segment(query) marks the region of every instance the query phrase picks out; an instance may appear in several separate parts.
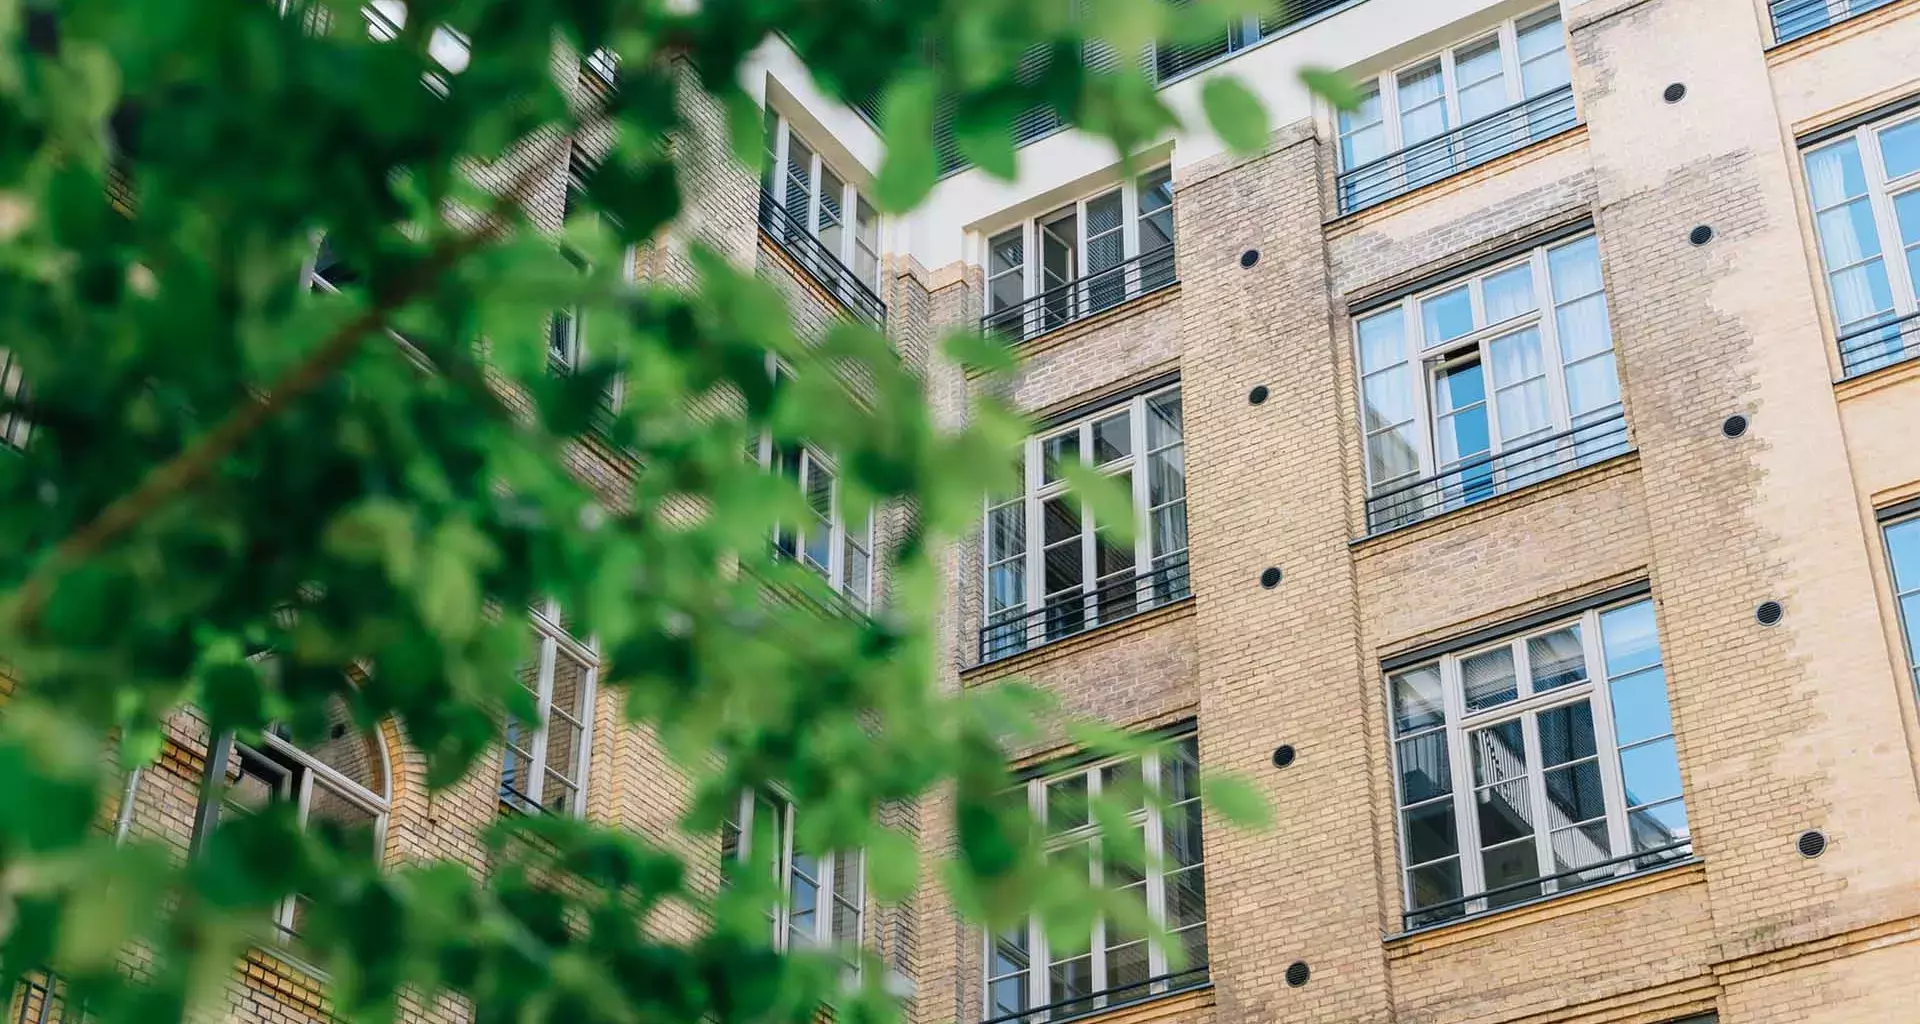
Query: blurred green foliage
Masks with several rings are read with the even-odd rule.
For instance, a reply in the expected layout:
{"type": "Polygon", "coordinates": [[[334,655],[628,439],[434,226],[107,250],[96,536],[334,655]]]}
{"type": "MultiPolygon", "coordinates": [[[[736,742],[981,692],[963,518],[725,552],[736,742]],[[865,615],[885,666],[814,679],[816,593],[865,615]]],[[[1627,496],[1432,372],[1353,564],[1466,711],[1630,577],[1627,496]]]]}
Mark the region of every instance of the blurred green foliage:
{"type": "MultiPolygon", "coordinates": [[[[974,919],[997,926],[1036,908],[1063,929],[1120,906],[1041,858],[1023,811],[1009,809],[1004,750],[1035,735],[1045,702],[1013,687],[961,696],[937,687],[940,546],[972,529],[985,491],[1005,488],[1022,424],[1004,409],[982,404],[958,432],[936,427],[918,378],[874,329],[847,323],[802,341],[772,288],[699,249],[697,286],[623,280],[627,248],[659,239],[697,187],[674,156],[691,90],[726,112],[739,159],[759,160],[758,115],[738,84],[744,59],[771,35],[784,35],[831,93],[879,98],[887,149],[875,196],[888,211],[910,210],[933,186],[932,110],[951,101],[965,154],[991,174],[1013,173],[1010,114],[1044,102],[1131,152],[1175,120],[1137,65],[1093,75],[1069,59],[1022,79],[1016,65],[1036,46],[1074,55],[1091,38],[1121,49],[1213,31],[1247,5],[1009,0],[410,0],[396,39],[374,40],[351,2],[0,0],[0,339],[30,384],[31,444],[0,459],[0,638],[18,686],[0,712],[0,987],[45,966],[68,980],[68,999],[102,1022],[175,1019],[219,994],[233,964],[289,892],[309,898],[301,954],[325,968],[342,1018],[390,1019],[400,993],[460,995],[483,1021],[808,1021],[825,999],[849,1022],[893,1014],[877,968],[846,993],[828,955],[773,956],[761,911],[772,890],[747,878],[717,894],[660,839],[549,815],[503,821],[486,878],[447,862],[378,863],[331,836],[302,832],[284,809],[226,822],[191,859],[109,835],[121,771],[156,757],[166,716],[186,705],[245,739],[280,721],[308,735],[339,700],[362,729],[395,722],[436,787],[458,781],[499,738],[505,710],[531,711],[515,672],[526,656],[525,606],[553,598],[607,656],[602,683],[676,755],[695,785],[684,828],[711,835],[735,793],[776,786],[806,810],[801,840],[818,848],[867,848],[874,892],[894,901],[937,883],[974,919]],[[912,509],[912,527],[888,557],[889,600],[873,619],[768,597],[819,585],[769,552],[768,536],[805,507],[791,485],[741,457],[759,435],[836,453],[852,518],[871,506],[912,509]],[[525,221],[518,170],[595,131],[615,141],[559,235],[525,221]],[[592,429],[600,388],[618,374],[627,401],[600,430],[642,468],[609,509],[561,460],[592,429]],[[948,793],[954,847],[920,864],[908,837],[879,827],[878,808],[948,793]],[[570,307],[593,323],[591,360],[567,377],[546,371],[545,318],[570,307]],[[581,103],[567,66],[596,49],[620,55],[618,89],[603,103],[581,103]],[[311,292],[302,282],[319,236],[360,276],[340,293],[311,292]],[[471,59],[454,73],[429,53],[438,27],[465,34],[471,59]],[[706,924],[695,939],[671,942],[653,926],[675,904],[706,924]],[[850,365],[870,384],[864,401],[843,400],[850,365]],[[784,388],[768,380],[768,351],[795,370],[784,388]]],[[[1240,150],[1260,147],[1265,118],[1245,88],[1220,84],[1204,94],[1216,131],[1240,150]]],[[[1007,355],[977,338],[951,339],[952,358],[1004,370],[1007,355]]],[[[1259,803],[1238,792],[1222,805],[1248,819],[1259,803]]],[[[1127,739],[1093,731],[1085,742],[1124,750],[1127,739]]]]}

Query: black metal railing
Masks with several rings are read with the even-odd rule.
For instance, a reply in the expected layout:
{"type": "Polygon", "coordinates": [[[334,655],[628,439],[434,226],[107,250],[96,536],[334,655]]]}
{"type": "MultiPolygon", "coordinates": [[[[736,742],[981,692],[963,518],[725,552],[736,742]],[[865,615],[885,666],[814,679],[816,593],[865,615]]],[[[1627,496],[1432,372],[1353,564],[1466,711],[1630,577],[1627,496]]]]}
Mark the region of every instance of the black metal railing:
{"type": "Polygon", "coordinates": [[[1570,84],[1500,110],[1457,128],[1340,173],[1336,179],[1341,214],[1359,211],[1441,180],[1577,126],[1579,120],[1570,84]]]}
{"type": "Polygon", "coordinates": [[[1863,326],[1852,328],[1838,336],[1838,346],[1842,361],[1844,377],[1854,377],[1899,362],[1920,356],[1920,313],[1897,315],[1891,313],[1880,319],[1863,326]]]}
{"type": "Polygon", "coordinates": [[[1560,872],[1511,883],[1453,899],[1424,905],[1404,912],[1402,916],[1403,929],[1410,930],[1494,911],[1542,897],[1568,893],[1641,872],[1687,860],[1693,855],[1690,839],[1587,864],[1560,872]]]}
{"type": "Polygon", "coordinates": [[[1037,1007],[988,1018],[980,1024],[1052,1024],[1098,1012],[1104,1012],[1203,987],[1210,983],[1209,967],[1204,963],[1181,971],[1169,973],[1087,994],[1074,996],[1037,1007]]]}
{"type": "Polygon", "coordinates": [[[66,1024],[69,1018],[64,996],[64,986],[57,975],[42,970],[24,974],[17,985],[10,1004],[10,1024],[66,1024]]]}
{"type": "Polygon", "coordinates": [[[763,190],[761,195],[759,218],[761,229],[849,311],[878,325],[885,325],[886,307],[873,290],[801,223],[771,194],[763,190]]]}
{"type": "Polygon", "coordinates": [[[1768,7],[1777,44],[1783,44],[1810,34],[1832,25],[1890,4],[1894,0],[1772,0],[1768,7]]]}
{"type": "Polygon", "coordinates": [[[1092,588],[1052,596],[1031,612],[1014,609],[999,614],[980,630],[980,660],[983,664],[1130,617],[1183,599],[1191,594],[1187,556],[1182,553],[1147,571],[1113,579],[1092,588]]]}
{"type": "Polygon", "coordinates": [[[1391,487],[1366,499],[1368,533],[1377,534],[1412,524],[1597,463],[1632,450],[1624,413],[1496,452],[1476,456],[1435,475],[1391,487]]]}
{"type": "Polygon", "coordinates": [[[983,330],[1018,341],[1035,337],[1177,283],[1174,247],[1169,244],[1045,291],[1023,301],[990,312],[982,318],[983,330]]]}

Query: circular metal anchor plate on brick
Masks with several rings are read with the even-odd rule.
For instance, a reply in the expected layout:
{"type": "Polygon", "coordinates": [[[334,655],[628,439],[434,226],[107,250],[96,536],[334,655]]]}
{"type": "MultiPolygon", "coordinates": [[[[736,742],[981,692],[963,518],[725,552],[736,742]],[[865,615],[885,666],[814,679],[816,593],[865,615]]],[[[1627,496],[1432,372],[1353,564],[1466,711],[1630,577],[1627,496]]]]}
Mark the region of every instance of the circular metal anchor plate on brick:
{"type": "Polygon", "coordinates": [[[1260,578],[1260,583],[1264,588],[1272,589],[1278,586],[1282,579],[1282,571],[1276,567],[1270,567],[1262,571],[1260,578]]]}
{"type": "Polygon", "coordinates": [[[1310,967],[1303,961],[1295,961],[1288,966],[1285,971],[1285,982],[1292,987],[1300,987],[1305,985],[1310,977],[1310,967]]]}
{"type": "Polygon", "coordinates": [[[1670,104],[1679,102],[1687,94],[1687,87],[1682,83],[1677,82],[1667,85],[1662,94],[1664,101],[1670,104]]]}
{"type": "Polygon", "coordinates": [[[1821,830],[1808,830],[1801,833],[1796,840],[1796,847],[1801,856],[1810,859],[1818,857],[1828,848],[1828,838],[1821,830]]]}

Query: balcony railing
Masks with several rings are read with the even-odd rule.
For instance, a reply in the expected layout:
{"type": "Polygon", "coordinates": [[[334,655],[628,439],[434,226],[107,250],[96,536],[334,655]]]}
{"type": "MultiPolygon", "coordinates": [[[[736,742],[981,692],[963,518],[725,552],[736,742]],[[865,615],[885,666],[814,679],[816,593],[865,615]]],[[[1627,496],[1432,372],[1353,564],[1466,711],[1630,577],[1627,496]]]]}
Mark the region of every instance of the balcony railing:
{"type": "Polygon", "coordinates": [[[1899,362],[1920,356],[1920,312],[1896,316],[1888,314],[1889,318],[1851,329],[1839,336],[1838,345],[1842,360],[1844,377],[1854,377],[1899,362]]]}
{"type": "Polygon", "coordinates": [[[1343,172],[1336,179],[1341,214],[1359,211],[1441,180],[1577,126],[1578,117],[1570,84],[1500,110],[1460,127],[1343,172]]]}
{"type": "Polygon", "coordinates": [[[1169,244],[1139,255],[1121,263],[1044,291],[1019,303],[994,310],[982,318],[983,330],[1018,341],[1028,340],[1177,282],[1173,245],[1169,244]]]}
{"type": "Polygon", "coordinates": [[[881,299],[848,267],[772,195],[763,190],[760,201],[759,222],[763,231],[849,311],[877,325],[885,325],[886,309],[881,299]]]}
{"type": "Polygon", "coordinates": [[[1366,499],[1367,531],[1372,535],[1403,527],[1609,459],[1631,450],[1624,414],[1618,414],[1560,433],[1466,460],[1438,474],[1392,487],[1366,499]]]}
{"type": "Polygon", "coordinates": [[[984,664],[1108,624],[1181,600],[1190,594],[1188,559],[1182,552],[1149,571],[1112,579],[1093,588],[1054,595],[1032,612],[1013,608],[996,616],[980,632],[980,662],[984,664]]]}
{"type": "Polygon", "coordinates": [[[1210,982],[1209,965],[1201,964],[1182,971],[1169,973],[1097,992],[1074,996],[1041,1006],[989,1018],[981,1024],[1053,1024],[1098,1012],[1102,1013],[1169,995],[1204,987],[1210,982]]]}
{"type": "Polygon", "coordinates": [[[67,1024],[70,1017],[65,1004],[64,985],[56,975],[35,970],[24,975],[16,987],[10,1005],[10,1024],[67,1024]]]}
{"type": "Polygon", "coordinates": [[[1641,872],[1681,862],[1693,856],[1690,839],[1681,840],[1621,856],[1594,862],[1564,871],[1490,888],[1481,892],[1408,910],[1402,914],[1403,930],[1413,930],[1499,909],[1547,896],[1563,894],[1641,872]]]}
{"type": "Polygon", "coordinates": [[[1810,34],[1828,26],[1890,4],[1894,0],[1772,0],[1769,6],[1776,44],[1783,44],[1810,34]]]}

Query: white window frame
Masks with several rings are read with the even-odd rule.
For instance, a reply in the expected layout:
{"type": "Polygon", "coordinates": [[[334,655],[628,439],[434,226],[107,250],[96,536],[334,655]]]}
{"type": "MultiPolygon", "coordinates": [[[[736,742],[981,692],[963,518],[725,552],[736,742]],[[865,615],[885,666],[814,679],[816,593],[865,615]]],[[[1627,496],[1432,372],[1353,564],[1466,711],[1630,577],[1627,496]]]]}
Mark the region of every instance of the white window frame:
{"type": "MultiPolygon", "coordinates": [[[[876,514],[871,509],[863,529],[850,529],[841,502],[841,476],[834,459],[809,443],[788,450],[800,460],[792,477],[804,496],[813,473],[820,470],[831,476],[830,513],[828,525],[828,564],[821,566],[807,555],[807,537],[817,526],[781,527],[777,541],[781,552],[822,577],[833,590],[846,596],[863,612],[872,608],[873,581],[876,570],[874,541],[876,514]],[[849,542],[863,550],[868,558],[865,581],[851,581],[847,578],[846,549],[849,542]],[[792,550],[786,547],[789,536],[792,540],[792,550]]],[[[781,460],[789,454],[777,450],[770,437],[764,434],[758,440],[756,459],[763,468],[785,472],[781,460]]]]}
{"type": "MultiPolygon", "coordinates": [[[[1908,253],[1920,250],[1920,240],[1909,246],[1902,241],[1895,203],[1899,198],[1920,191],[1920,167],[1898,178],[1889,178],[1881,144],[1882,134],[1920,124],[1920,111],[1910,111],[1860,127],[1844,135],[1805,149],[1799,163],[1820,261],[1823,290],[1837,339],[1854,332],[1870,332],[1876,323],[1892,323],[1904,317],[1920,315],[1920,282],[1913,278],[1908,253]],[[1891,311],[1849,324],[1841,324],[1839,303],[1833,289],[1835,269],[1828,261],[1828,248],[1820,230],[1820,215],[1858,200],[1853,196],[1824,209],[1816,205],[1809,166],[1814,155],[1848,145],[1854,145],[1860,161],[1875,230],[1879,258],[1885,271],[1893,305],[1891,311]]],[[[1907,338],[1908,331],[1896,329],[1895,339],[1904,343],[1904,350],[1891,356],[1868,356],[1866,368],[1850,371],[1853,375],[1896,362],[1920,345],[1920,338],[1907,338]]],[[[1862,260],[1839,269],[1865,265],[1870,260],[1862,260]]]]}
{"type": "Polygon", "coordinates": [[[829,250],[853,278],[877,295],[880,290],[880,260],[884,225],[879,211],[861,193],[854,178],[825,159],[819,147],[796,130],[785,116],[770,106],[766,109],[769,120],[770,185],[774,190],[771,199],[790,214],[787,189],[790,178],[789,158],[791,141],[796,134],[811,155],[807,169],[805,217],[800,227],[815,238],[820,239],[822,203],[822,172],[830,173],[842,182],[841,207],[842,239],[837,251],[829,250]],[[871,246],[860,238],[861,209],[871,212],[873,241],[871,246]],[[874,272],[863,277],[858,270],[861,254],[871,256],[874,272]]]}
{"type": "Polygon", "coordinates": [[[521,773],[526,789],[509,794],[507,772],[504,764],[500,794],[503,804],[519,811],[550,810],[544,796],[549,769],[546,757],[552,716],[558,714],[578,731],[579,738],[572,779],[562,777],[562,781],[573,785],[574,792],[561,811],[578,818],[585,815],[600,660],[595,642],[577,640],[566,630],[557,604],[549,600],[529,610],[529,618],[537,639],[536,659],[539,670],[533,690],[541,720],[530,729],[531,739],[520,751],[507,750],[504,757],[509,761],[525,756],[527,765],[521,773]],[[564,654],[583,666],[580,703],[585,713],[580,719],[554,705],[553,692],[558,658],[564,654]]]}
{"type": "MultiPolygon", "coordinates": [[[[1162,780],[1165,757],[1179,744],[1194,744],[1194,763],[1198,772],[1197,734],[1189,728],[1169,736],[1145,754],[1103,759],[1032,777],[1021,784],[1032,822],[1046,830],[1049,786],[1079,777],[1085,780],[1089,805],[1103,797],[1107,769],[1137,760],[1145,796],[1142,807],[1129,811],[1126,820],[1143,828],[1145,855],[1143,891],[1149,916],[1158,926],[1168,925],[1167,876],[1189,870],[1201,873],[1203,917],[1173,933],[1176,938],[1190,931],[1206,932],[1211,923],[1205,892],[1205,851],[1194,863],[1171,866],[1164,862],[1168,806],[1163,806],[1162,780]]],[[[1028,965],[1024,972],[993,974],[996,935],[983,932],[981,948],[981,1020],[996,1019],[992,990],[993,983],[1027,974],[1027,1021],[1038,1022],[1088,1013],[1186,988],[1202,979],[1209,964],[1185,963],[1181,984],[1172,984],[1166,948],[1148,936],[1148,979],[1157,979],[1144,990],[1111,996],[1107,972],[1107,921],[1096,917],[1086,954],[1091,958],[1092,982],[1086,1010],[1069,1013],[1039,1011],[1064,999],[1051,993],[1052,958],[1045,927],[1037,915],[1025,920],[1028,965]]],[[[1091,814],[1086,824],[1055,835],[1049,833],[1045,844],[1049,853],[1098,840],[1101,830],[1091,814]]],[[[1097,852],[1089,858],[1091,883],[1101,885],[1102,861],[1097,852]]],[[[1197,799],[1198,788],[1175,807],[1186,807],[1197,799]]]]}
{"type": "Polygon", "coordinates": [[[1345,112],[1334,112],[1335,150],[1340,172],[1387,158],[1438,136],[1407,142],[1404,137],[1398,86],[1402,76],[1439,62],[1443,80],[1442,99],[1446,125],[1441,134],[1464,127],[1462,116],[1456,70],[1456,53],[1497,37],[1507,101],[1494,114],[1536,97],[1526,96],[1518,45],[1518,33],[1548,19],[1562,22],[1562,54],[1571,64],[1564,18],[1557,3],[1501,21],[1498,25],[1469,34],[1437,51],[1431,51],[1357,82],[1359,94],[1377,96],[1380,120],[1362,125],[1348,125],[1345,112]],[[1382,152],[1363,160],[1348,160],[1346,139],[1376,123],[1382,127],[1385,140],[1382,152]]]}
{"type": "MultiPolygon", "coordinates": [[[[1532,836],[1540,894],[1496,904],[1485,898],[1472,899],[1428,923],[1444,923],[1585,886],[1545,880],[1558,871],[1551,840],[1556,827],[1542,812],[1548,807],[1546,773],[1577,762],[1549,767],[1542,762],[1538,723],[1539,714],[1583,702],[1590,706],[1609,846],[1609,859],[1640,852],[1631,845],[1630,812],[1677,802],[1684,808],[1686,793],[1628,806],[1621,759],[1623,752],[1613,718],[1613,701],[1600,624],[1603,614],[1653,602],[1650,596],[1642,595],[1590,609],[1504,637],[1384,673],[1390,736],[1397,860],[1404,908],[1409,917],[1418,916],[1412,879],[1415,870],[1444,862],[1447,857],[1411,864],[1405,810],[1450,800],[1462,899],[1486,892],[1486,886],[1476,801],[1477,784],[1468,735],[1513,720],[1521,723],[1525,750],[1527,800],[1535,810],[1532,836]],[[1534,693],[1528,641],[1578,625],[1586,680],[1534,693]],[[1444,796],[1405,802],[1401,742],[1444,731],[1450,774],[1450,792],[1444,796]],[[1468,711],[1460,663],[1502,648],[1511,648],[1517,696],[1490,708],[1468,711]],[[1438,666],[1444,703],[1444,722],[1439,726],[1424,725],[1402,732],[1397,721],[1393,678],[1438,666]]],[[[1660,658],[1653,664],[1621,673],[1620,680],[1665,668],[1668,659],[1655,616],[1660,658]]],[[[1667,733],[1632,740],[1624,749],[1633,749],[1670,741],[1674,736],[1670,719],[1667,733]]],[[[1642,870],[1637,859],[1624,861],[1610,869],[1615,876],[1642,870]]],[[[1664,681],[1665,695],[1671,713],[1672,682],[1664,681]]],[[[1678,842],[1691,842],[1691,831],[1678,842]]]]}
{"type": "MultiPolygon", "coordinates": [[[[1117,275],[1121,281],[1121,298],[1098,309],[1111,309],[1145,293],[1148,275],[1138,266],[1128,267],[1128,263],[1140,256],[1173,249],[1173,242],[1143,253],[1141,249],[1141,221],[1164,210],[1173,211],[1173,205],[1143,212],[1140,201],[1143,184],[1165,174],[1170,185],[1173,181],[1171,163],[1162,163],[1037,215],[983,234],[981,267],[989,275],[983,297],[983,312],[989,316],[1034,299],[1052,289],[1067,289],[1070,310],[1089,309],[1070,313],[1054,322],[1033,309],[1024,318],[1023,333],[1030,335],[1045,330],[1092,313],[1090,292],[1101,285],[1086,271],[1089,239],[1087,213],[1089,205],[1119,193],[1121,214],[1122,259],[1116,266],[1128,268],[1116,275],[1113,267],[1091,272],[1103,280],[1117,275]],[[1045,280],[1040,247],[1043,225],[1071,211],[1075,227],[1072,275],[1067,281],[1049,286],[1045,280]],[[1016,271],[993,274],[993,244],[1018,232],[1024,257],[1018,271],[1022,297],[1016,302],[998,305],[991,283],[1016,271]]],[[[1173,268],[1150,275],[1172,281],[1173,268]]]]}
{"type": "MultiPolygon", "coordinates": [[[[33,425],[23,408],[0,414],[0,446],[11,448],[17,451],[24,451],[30,441],[33,425]]],[[[0,393],[10,400],[24,402],[27,391],[24,372],[14,352],[0,347],[0,393]]]]}
{"type": "Polygon", "coordinates": [[[783,899],[768,911],[773,947],[783,953],[799,948],[835,951],[847,965],[851,977],[857,977],[861,968],[861,951],[866,945],[866,864],[863,850],[836,851],[814,857],[819,878],[810,879],[817,887],[815,918],[811,934],[801,936],[797,947],[792,922],[796,810],[795,803],[780,792],[757,794],[750,790],[740,793],[733,817],[727,824],[735,843],[732,855],[739,863],[749,863],[755,854],[751,844],[756,833],[755,816],[769,804],[780,817],[774,834],[779,847],[771,863],[783,899]],[[859,863],[852,875],[859,890],[850,897],[834,887],[841,861],[850,857],[859,863]],[[854,915],[855,949],[835,947],[835,926],[843,912],[854,915]]]}
{"type": "MultiPolygon", "coordinates": [[[[1548,262],[1551,252],[1596,238],[1590,231],[1533,247],[1524,254],[1454,278],[1353,318],[1353,329],[1363,441],[1362,450],[1369,497],[1476,461],[1474,456],[1448,466],[1439,465],[1440,442],[1434,388],[1442,370],[1476,359],[1481,363],[1489,442],[1485,459],[1496,460],[1509,445],[1502,439],[1493,375],[1492,343],[1527,330],[1538,330],[1551,422],[1548,430],[1515,438],[1515,448],[1620,415],[1624,408],[1621,400],[1574,417],[1571,412],[1566,379],[1567,364],[1554,310],[1598,295],[1609,306],[1604,280],[1605,266],[1595,239],[1596,258],[1600,260],[1602,285],[1599,291],[1561,299],[1555,297],[1548,262]],[[1392,365],[1411,368],[1417,377],[1411,389],[1413,421],[1417,429],[1419,465],[1416,473],[1386,481],[1374,481],[1365,396],[1365,358],[1360,335],[1362,324],[1398,309],[1403,319],[1404,361],[1392,365]],[[1441,296],[1467,286],[1475,328],[1462,336],[1428,346],[1421,303],[1441,296]],[[1530,266],[1533,310],[1493,323],[1487,323],[1484,282],[1521,266],[1530,266]]],[[[1609,354],[1614,360],[1615,380],[1619,379],[1617,343],[1613,339],[1609,307],[1609,354]]],[[[1505,493],[1513,485],[1495,482],[1494,493],[1505,493]]],[[[1576,361],[1585,362],[1602,356],[1595,352],[1576,361]]]]}
{"type": "MultiPolygon", "coordinates": [[[[308,828],[314,786],[319,783],[333,795],[375,816],[372,834],[375,863],[383,862],[391,806],[392,758],[381,730],[375,729],[358,737],[371,745],[379,760],[380,792],[373,792],[270,729],[262,734],[258,744],[235,743],[229,757],[229,772],[245,772],[242,762],[252,757],[270,763],[285,774],[274,788],[273,802],[293,802],[301,830],[308,828]]],[[[272,911],[271,919],[275,941],[284,945],[299,939],[294,924],[299,894],[286,896],[272,911]]],[[[223,792],[231,783],[223,780],[223,792]]]]}
{"type": "Polygon", "coordinates": [[[1896,531],[1912,531],[1920,535],[1920,512],[1911,512],[1888,518],[1880,524],[1883,548],[1888,562],[1888,579],[1894,601],[1895,621],[1900,631],[1902,648],[1908,664],[1910,677],[1917,691],[1920,691],[1920,648],[1913,647],[1906,640],[1920,628],[1920,623],[1907,613],[1906,602],[1913,599],[1920,607],[1920,564],[1913,567],[1915,578],[1906,582],[1905,590],[1894,557],[1893,538],[1896,531]]]}
{"type": "Polygon", "coordinates": [[[1088,503],[1080,501],[1081,626],[1055,636],[1043,626],[1042,639],[1032,639],[1030,617],[1047,607],[1044,519],[1046,503],[1069,490],[1065,479],[1046,481],[1045,447],[1048,441],[1077,433],[1081,466],[1093,469],[1093,427],[1125,412],[1128,417],[1130,453],[1096,468],[1107,475],[1129,474],[1134,520],[1134,612],[1124,612],[1112,621],[1182,598],[1192,589],[1184,576],[1178,584],[1182,593],[1160,602],[1156,595],[1160,568],[1187,554],[1189,547],[1157,553],[1153,551],[1153,512],[1179,504],[1185,521],[1187,492],[1183,485],[1180,497],[1154,506],[1151,501],[1149,457],[1176,451],[1185,467],[1184,401],[1178,440],[1157,448],[1150,447],[1147,418],[1150,403],[1168,396],[1182,396],[1181,383],[1176,381],[1118,403],[1093,410],[1064,425],[1031,436],[1024,442],[1022,493],[986,501],[987,519],[981,542],[981,623],[984,630],[1020,622],[1020,643],[997,657],[1101,626],[1099,587],[1112,579],[1099,576],[1098,524],[1088,503]],[[990,607],[991,569],[1012,559],[992,560],[991,516],[994,511],[1016,504],[1024,506],[1024,604],[995,612],[990,607]]]}

